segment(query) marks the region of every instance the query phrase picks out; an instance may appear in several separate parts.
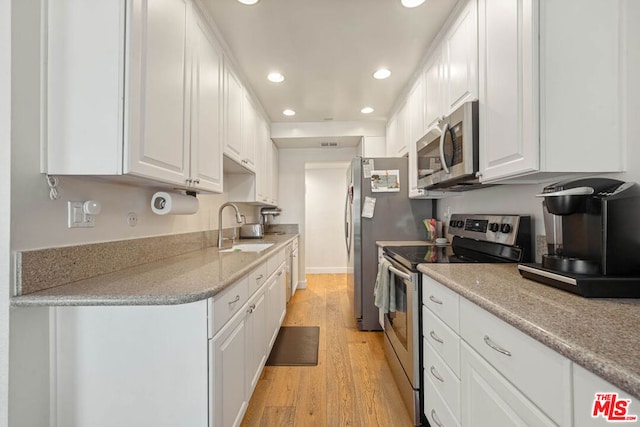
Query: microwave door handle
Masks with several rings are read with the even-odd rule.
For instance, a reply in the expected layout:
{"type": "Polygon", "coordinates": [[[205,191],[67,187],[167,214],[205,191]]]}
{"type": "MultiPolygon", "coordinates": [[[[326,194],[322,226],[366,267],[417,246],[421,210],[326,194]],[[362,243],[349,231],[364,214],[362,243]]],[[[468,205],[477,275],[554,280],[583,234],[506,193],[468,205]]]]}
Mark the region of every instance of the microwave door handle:
{"type": "Polygon", "coordinates": [[[442,167],[446,174],[450,174],[450,170],[446,162],[446,161],[444,153],[444,143],[446,135],[449,129],[449,123],[446,123],[443,128],[442,133],[440,138],[439,151],[441,163],[442,167]]]}

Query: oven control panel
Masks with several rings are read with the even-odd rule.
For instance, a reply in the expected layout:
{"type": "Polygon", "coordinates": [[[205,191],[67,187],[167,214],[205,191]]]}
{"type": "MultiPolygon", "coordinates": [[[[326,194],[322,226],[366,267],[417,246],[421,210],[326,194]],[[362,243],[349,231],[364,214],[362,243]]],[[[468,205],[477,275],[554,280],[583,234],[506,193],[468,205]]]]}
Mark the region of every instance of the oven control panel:
{"type": "Polygon", "coordinates": [[[520,232],[530,233],[530,221],[530,217],[517,215],[498,215],[476,214],[452,214],[448,226],[448,234],[450,239],[454,236],[502,244],[511,246],[516,245],[520,232]],[[529,229],[520,231],[524,227],[529,229]]]}

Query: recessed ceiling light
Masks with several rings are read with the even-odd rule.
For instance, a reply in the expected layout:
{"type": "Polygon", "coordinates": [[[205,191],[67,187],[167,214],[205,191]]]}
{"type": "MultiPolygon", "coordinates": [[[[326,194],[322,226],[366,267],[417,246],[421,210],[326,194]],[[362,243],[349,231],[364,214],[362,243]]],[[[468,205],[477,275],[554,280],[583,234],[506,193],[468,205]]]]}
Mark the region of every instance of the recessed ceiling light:
{"type": "Polygon", "coordinates": [[[290,109],[285,109],[283,112],[284,115],[289,116],[294,116],[296,114],[295,111],[294,111],[290,109]]]}
{"type": "Polygon", "coordinates": [[[361,113],[365,114],[369,114],[373,112],[374,110],[373,108],[369,107],[365,107],[361,109],[361,113]]]}
{"type": "Polygon", "coordinates": [[[284,75],[283,75],[280,73],[276,72],[272,72],[267,76],[268,80],[275,83],[279,83],[284,81],[285,79],[284,75]]]}
{"type": "Polygon", "coordinates": [[[424,3],[425,0],[401,0],[401,3],[404,7],[409,8],[413,8],[419,6],[424,3]]]}
{"type": "Polygon", "coordinates": [[[256,4],[259,0],[237,0],[241,3],[247,5],[252,5],[256,4]]]}
{"type": "Polygon", "coordinates": [[[373,74],[373,76],[374,78],[379,79],[384,79],[388,78],[391,74],[390,70],[383,68],[379,69],[373,74]]]}

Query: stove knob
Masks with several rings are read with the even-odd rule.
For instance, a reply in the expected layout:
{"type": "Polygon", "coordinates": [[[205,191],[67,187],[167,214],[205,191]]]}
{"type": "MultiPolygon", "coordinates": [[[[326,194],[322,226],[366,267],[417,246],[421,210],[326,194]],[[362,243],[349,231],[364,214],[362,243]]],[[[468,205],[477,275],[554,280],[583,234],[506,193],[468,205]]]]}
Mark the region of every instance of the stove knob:
{"type": "Polygon", "coordinates": [[[456,221],[454,220],[450,220],[449,222],[449,226],[455,228],[456,226],[456,221]]]}
{"type": "Polygon", "coordinates": [[[500,228],[500,225],[497,223],[490,223],[489,226],[489,230],[493,232],[498,232],[500,228]]]}
{"type": "Polygon", "coordinates": [[[456,223],[456,227],[461,228],[464,226],[464,222],[462,220],[458,220],[456,223]]]}
{"type": "Polygon", "coordinates": [[[506,223],[502,223],[500,229],[501,232],[506,234],[510,233],[512,229],[510,224],[506,223]]]}

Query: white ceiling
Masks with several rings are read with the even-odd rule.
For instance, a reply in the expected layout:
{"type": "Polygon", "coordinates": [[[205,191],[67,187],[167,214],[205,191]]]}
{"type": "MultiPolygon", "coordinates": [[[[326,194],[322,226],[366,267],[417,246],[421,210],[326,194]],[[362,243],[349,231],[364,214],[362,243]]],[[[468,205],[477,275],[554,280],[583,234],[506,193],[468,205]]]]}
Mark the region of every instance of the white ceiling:
{"type": "Polygon", "coordinates": [[[390,110],[422,60],[431,42],[455,5],[456,0],[428,0],[421,6],[411,9],[402,7],[399,0],[260,0],[255,6],[246,6],[235,0],[201,0],[209,12],[245,78],[272,122],[321,122],[329,119],[336,121],[387,120],[390,110]],[[392,72],[392,77],[380,81],[372,78],[372,73],[379,67],[388,67],[392,72]],[[266,77],[272,70],[285,74],[286,80],[278,84],[267,81],[266,77]],[[294,117],[286,117],[281,113],[286,107],[297,111],[294,117]],[[374,113],[364,116],[359,110],[366,106],[374,107],[374,113]]]}

